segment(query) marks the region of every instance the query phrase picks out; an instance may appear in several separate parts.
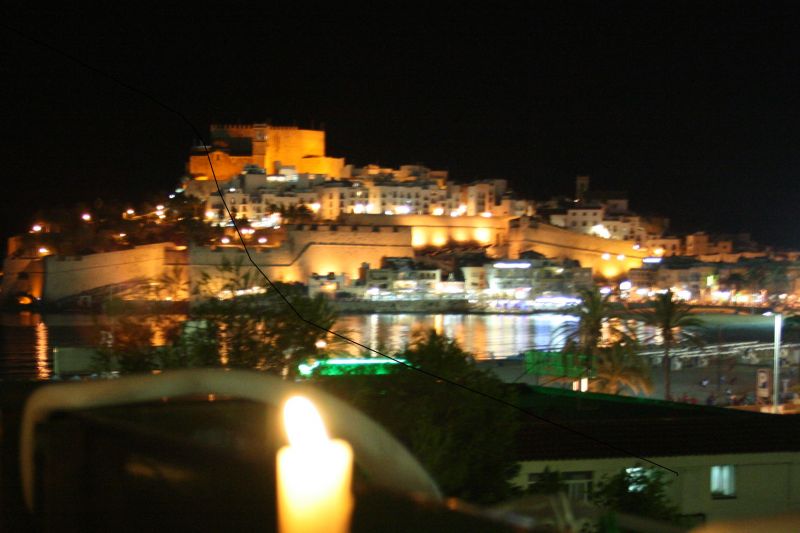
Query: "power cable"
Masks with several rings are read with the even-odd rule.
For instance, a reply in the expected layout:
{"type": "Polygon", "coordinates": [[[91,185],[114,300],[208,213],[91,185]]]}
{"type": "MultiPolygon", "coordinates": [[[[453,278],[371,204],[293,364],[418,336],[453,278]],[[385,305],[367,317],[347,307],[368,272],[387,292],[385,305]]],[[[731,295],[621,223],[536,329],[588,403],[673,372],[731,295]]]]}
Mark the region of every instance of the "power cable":
{"type": "Polygon", "coordinates": [[[582,431],[570,427],[541,416],[504,399],[477,390],[451,379],[412,365],[397,358],[365,345],[307,319],[303,316],[257,264],[252,257],[234,217],[225,199],[214,170],[209,148],[198,128],[180,111],[166,104],[151,94],[46,42],[31,36],[1,22],[0,26],[4,27],[25,39],[81,66],[147,99],[157,106],[175,115],[189,127],[198,140],[202,143],[207,157],[218,194],[238,236],[248,260],[265,280],[270,288],[274,290],[299,320],[306,324],[396,363],[421,374],[467,391],[516,410],[528,416],[605,446],[609,448],[666,470],[678,476],[678,472],[666,466],[631,452],[621,447],[597,438],[582,431]]]}

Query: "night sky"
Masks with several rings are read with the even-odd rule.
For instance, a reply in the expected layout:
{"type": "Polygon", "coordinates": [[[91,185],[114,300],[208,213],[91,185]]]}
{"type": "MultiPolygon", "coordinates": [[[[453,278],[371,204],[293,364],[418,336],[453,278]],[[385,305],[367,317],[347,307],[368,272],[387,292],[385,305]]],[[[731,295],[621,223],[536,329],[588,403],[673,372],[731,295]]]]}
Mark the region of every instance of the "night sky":
{"type": "Polygon", "coordinates": [[[139,199],[171,189],[182,174],[194,134],[176,115],[8,29],[15,28],[151,94],[184,114],[205,133],[210,122],[270,122],[327,129],[328,153],[358,164],[396,165],[416,162],[450,170],[454,179],[507,178],[519,193],[538,199],[572,192],[575,174],[590,174],[596,189],[629,190],[633,209],[671,217],[675,230],[751,231],[757,239],[776,245],[800,247],[794,220],[800,196],[797,183],[800,112],[798,11],[786,3],[726,2],[696,7],[694,3],[656,2],[532,3],[526,8],[496,7],[483,11],[465,11],[464,3],[435,8],[409,5],[402,11],[377,11],[378,4],[362,4],[358,10],[277,7],[264,2],[259,13],[219,3],[138,11],[109,4],[100,11],[15,9],[4,13],[0,42],[0,92],[3,96],[1,156],[6,195],[2,216],[2,236],[28,227],[37,208],[98,198],[139,199]]]}

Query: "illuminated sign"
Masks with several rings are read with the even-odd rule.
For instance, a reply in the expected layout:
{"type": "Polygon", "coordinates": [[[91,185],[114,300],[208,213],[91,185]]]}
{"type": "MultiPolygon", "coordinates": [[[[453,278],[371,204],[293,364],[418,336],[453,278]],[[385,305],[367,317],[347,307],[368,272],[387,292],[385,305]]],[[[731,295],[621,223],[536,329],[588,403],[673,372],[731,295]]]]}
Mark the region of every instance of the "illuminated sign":
{"type": "Polygon", "coordinates": [[[397,365],[408,363],[403,359],[394,360],[385,358],[333,358],[331,359],[314,361],[298,365],[298,369],[301,376],[309,377],[315,374],[326,376],[353,375],[383,375],[391,373],[397,365]]]}

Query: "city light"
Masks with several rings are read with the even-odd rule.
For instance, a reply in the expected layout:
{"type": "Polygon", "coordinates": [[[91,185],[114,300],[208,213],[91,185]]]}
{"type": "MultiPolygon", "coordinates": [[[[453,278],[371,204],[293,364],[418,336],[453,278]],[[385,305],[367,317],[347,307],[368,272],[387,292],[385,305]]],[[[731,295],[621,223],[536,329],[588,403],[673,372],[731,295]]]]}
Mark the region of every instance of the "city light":
{"type": "Polygon", "coordinates": [[[258,244],[263,244],[267,242],[268,239],[266,237],[262,237],[258,238],[258,244]]]}
{"type": "Polygon", "coordinates": [[[504,269],[527,269],[531,267],[531,263],[517,263],[503,262],[493,263],[493,268],[504,269]]]}
{"type": "Polygon", "coordinates": [[[40,224],[36,224],[32,226],[32,232],[38,233],[38,232],[42,231],[43,228],[42,227],[40,224]]]}
{"type": "Polygon", "coordinates": [[[589,233],[596,236],[606,239],[611,239],[611,234],[609,230],[605,226],[601,224],[593,225],[589,233]]]}
{"type": "Polygon", "coordinates": [[[321,339],[315,342],[315,347],[321,349],[327,347],[327,343],[325,340],[321,339]]]}
{"type": "Polygon", "coordinates": [[[647,257],[642,260],[644,263],[653,264],[661,263],[662,262],[662,258],[658,257],[647,257]]]}
{"type": "Polygon", "coordinates": [[[223,244],[228,244],[230,243],[230,239],[228,237],[224,237],[219,241],[223,244]]]}
{"type": "Polygon", "coordinates": [[[621,254],[617,255],[617,260],[619,260],[621,261],[625,259],[625,255],[624,254],[621,254]]]}
{"type": "Polygon", "coordinates": [[[135,214],[135,211],[132,209],[127,209],[125,213],[130,216],[135,214]]]}
{"type": "Polygon", "coordinates": [[[216,218],[217,214],[215,211],[211,210],[207,210],[205,213],[205,217],[208,218],[216,218]]]}
{"type": "Polygon", "coordinates": [[[576,298],[561,296],[543,296],[535,299],[534,302],[534,308],[540,310],[552,310],[561,309],[577,305],[580,303],[580,299],[576,298]]]}
{"type": "Polygon", "coordinates": [[[491,212],[487,211],[483,211],[485,212],[480,213],[480,216],[486,218],[490,218],[493,216],[491,212]]]}
{"type": "Polygon", "coordinates": [[[603,260],[610,260],[611,257],[609,253],[603,253],[601,257],[602,257],[603,260]]]}
{"type": "Polygon", "coordinates": [[[49,253],[49,249],[45,247],[41,247],[38,249],[38,253],[44,255],[49,253]]]}
{"type": "Polygon", "coordinates": [[[90,222],[92,218],[90,214],[88,213],[84,213],[81,215],[81,219],[88,222],[89,220],[90,222]]]}
{"type": "Polygon", "coordinates": [[[441,207],[437,207],[433,209],[432,214],[435,216],[442,216],[444,213],[444,209],[441,207]]]}
{"type": "Polygon", "coordinates": [[[620,290],[624,291],[628,291],[632,289],[632,282],[627,280],[622,282],[619,285],[620,290]]]}
{"type": "Polygon", "coordinates": [[[156,206],[156,210],[158,211],[162,211],[163,210],[165,206],[161,204],[160,204],[156,206]]]}

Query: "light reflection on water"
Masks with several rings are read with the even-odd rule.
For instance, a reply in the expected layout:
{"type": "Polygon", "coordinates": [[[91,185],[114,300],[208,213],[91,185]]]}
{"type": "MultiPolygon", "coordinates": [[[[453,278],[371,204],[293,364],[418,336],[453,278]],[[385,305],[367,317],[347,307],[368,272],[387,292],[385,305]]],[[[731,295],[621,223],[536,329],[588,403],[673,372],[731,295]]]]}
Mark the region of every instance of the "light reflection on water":
{"type": "MultiPolygon", "coordinates": [[[[559,349],[562,343],[563,331],[558,331],[565,323],[574,322],[574,317],[552,314],[521,315],[397,314],[343,315],[334,327],[337,331],[373,348],[394,352],[400,350],[411,341],[415,333],[429,329],[454,337],[464,349],[480,358],[502,358],[512,356],[532,348],[545,349],[559,349]]],[[[113,329],[112,320],[103,315],[55,314],[43,315],[27,312],[0,314],[0,379],[48,379],[52,373],[52,352],[55,347],[80,347],[97,346],[103,331],[113,329]]],[[[757,317],[714,316],[709,318],[714,326],[707,331],[708,342],[752,340],[770,341],[772,337],[771,321],[757,317]]],[[[185,315],[162,315],[141,318],[154,324],[154,344],[167,343],[168,332],[186,319],[185,315]]],[[[637,338],[647,342],[658,343],[654,330],[639,323],[633,323],[637,338]]],[[[358,349],[350,345],[333,345],[333,349],[346,349],[352,354],[358,353],[358,349]]]]}
{"type": "MultiPolygon", "coordinates": [[[[335,327],[358,342],[379,350],[398,351],[411,341],[415,334],[431,329],[452,337],[467,351],[473,353],[478,358],[502,358],[516,355],[531,348],[546,349],[558,349],[561,345],[559,328],[566,322],[574,321],[574,317],[547,314],[525,315],[471,315],[449,314],[426,315],[412,314],[371,314],[340,317],[335,327]]],[[[350,353],[357,353],[357,349],[349,349],[350,353]]]]}
{"type": "Polygon", "coordinates": [[[40,319],[35,327],[36,335],[36,342],[35,346],[36,354],[37,379],[44,380],[50,379],[51,371],[48,362],[49,356],[48,333],[48,329],[44,322],[40,319]]]}

